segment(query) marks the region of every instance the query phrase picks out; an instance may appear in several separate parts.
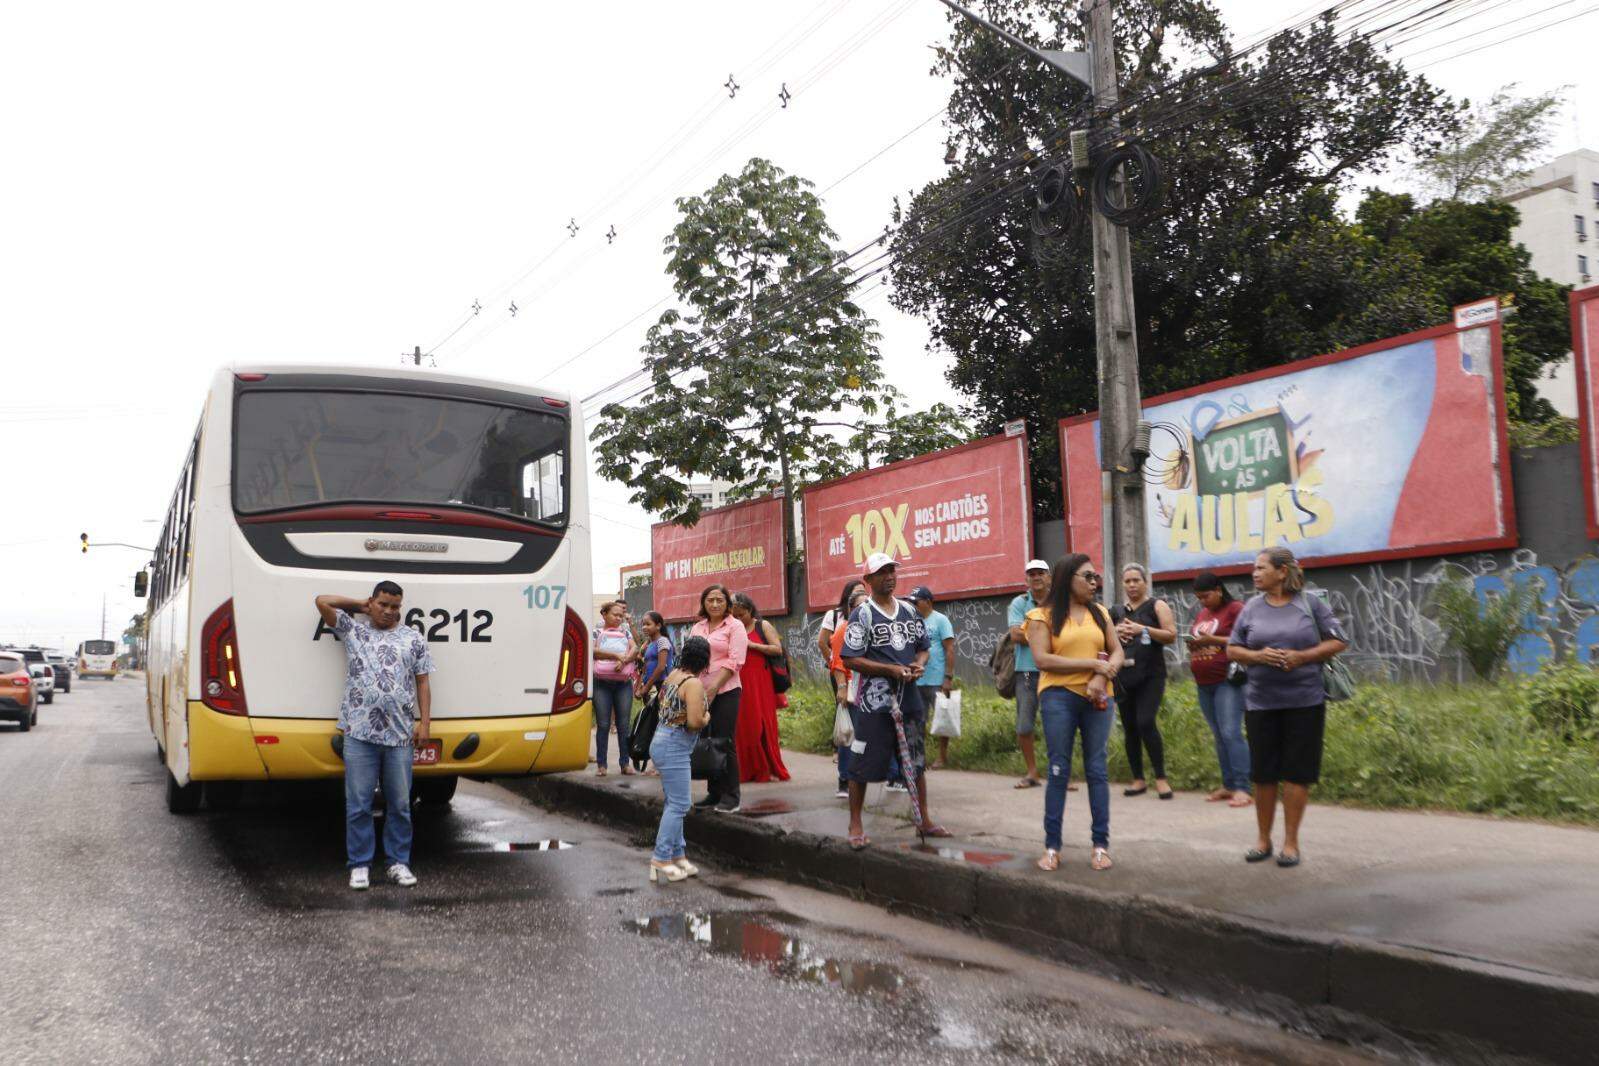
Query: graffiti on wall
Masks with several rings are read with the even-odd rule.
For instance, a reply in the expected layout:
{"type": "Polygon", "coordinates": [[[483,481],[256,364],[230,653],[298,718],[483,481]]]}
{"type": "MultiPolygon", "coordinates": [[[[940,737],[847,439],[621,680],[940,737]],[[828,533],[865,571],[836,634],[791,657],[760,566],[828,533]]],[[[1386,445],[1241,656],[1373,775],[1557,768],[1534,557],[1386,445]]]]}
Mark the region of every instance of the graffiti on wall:
{"type": "MultiPolygon", "coordinates": [[[[1515,585],[1536,588],[1539,602],[1529,623],[1534,631],[1522,637],[1510,648],[1509,667],[1516,672],[1533,673],[1545,662],[1562,657],[1590,664],[1599,643],[1599,558],[1584,555],[1562,566],[1541,563],[1535,551],[1521,549],[1506,553],[1481,553],[1448,559],[1381,564],[1341,571],[1311,572],[1311,588],[1325,598],[1352,638],[1346,661],[1361,675],[1394,680],[1465,680],[1471,675],[1462,658],[1448,647],[1447,635],[1430,614],[1433,591],[1441,581],[1468,577],[1482,603],[1515,585]]],[[[1184,584],[1163,586],[1160,594],[1170,602],[1182,628],[1186,629],[1199,608],[1188,585],[1184,584]]],[[[1182,652],[1168,646],[1169,666],[1181,666],[1182,652]]]]}

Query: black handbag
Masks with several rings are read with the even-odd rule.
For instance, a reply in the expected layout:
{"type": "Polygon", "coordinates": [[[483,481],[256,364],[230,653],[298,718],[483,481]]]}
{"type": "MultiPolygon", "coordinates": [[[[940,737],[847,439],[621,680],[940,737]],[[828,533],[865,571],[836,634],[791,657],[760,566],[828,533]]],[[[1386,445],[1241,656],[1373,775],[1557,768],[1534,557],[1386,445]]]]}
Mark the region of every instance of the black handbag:
{"type": "Polygon", "coordinates": [[[659,722],[659,697],[658,692],[649,698],[635,720],[628,742],[628,754],[638,771],[643,771],[650,757],[650,748],[659,722]]]}
{"type": "Polygon", "coordinates": [[[712,738],[703,731],[696,740],[690,756],[691,780],[718,780],[725,771],[731,755],[733,743],[730,738],[712,738]]]}
{"type": "Polygon", "coordinates": [[[1244,663],[1236,661],[1229,661],[1227,669],[1226,682],[1234,686],[1244,686],[1247,681],[1247,668],[1244,663]]]}
{"type": "Polygon", "coordinates": [[[786,693],[790,689],[792,681],[788,656],[786,650],[776,657],[768,659],[768,664],[771,674],[774,691],[779,694],[786,693]]]}

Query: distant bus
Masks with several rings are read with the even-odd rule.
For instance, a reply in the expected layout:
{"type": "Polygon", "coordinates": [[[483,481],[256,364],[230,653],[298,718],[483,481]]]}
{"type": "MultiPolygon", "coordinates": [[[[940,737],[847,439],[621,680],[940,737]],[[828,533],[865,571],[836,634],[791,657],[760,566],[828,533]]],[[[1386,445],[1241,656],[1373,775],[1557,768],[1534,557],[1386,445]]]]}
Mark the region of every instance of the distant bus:
{"type": "Polygon", "coordinates": [[[113,679],[118,675],[117,654],[117,644],[113,640],[85,640],[78,646],[76,655],[77,667],[77,677],[85,679],[94,677],[113,679]]]}
{"type": "Polygon", "coordinates": [[[452,375],[344,366],[260,366],[218,372],[166,513],[148,584],[146,677],[148,721],[167,770],[167,804],[174,813],[229,804],[243,781],[342,777],[342,738],[335,729],[347,664],[337,639],[321,622],[312,600],[321,592],[366,599],[376,582],[390,578],[405,588],[402,621],[426,636],[433,657],[431,746],[417,750],[415,786],[423,801],[449,802],[459,775],[514,776],[584,768],[591,729],[589,624],[576,611],[590,603],[591,573],[583,428],[579,409],[553,391],[452,375]]]}

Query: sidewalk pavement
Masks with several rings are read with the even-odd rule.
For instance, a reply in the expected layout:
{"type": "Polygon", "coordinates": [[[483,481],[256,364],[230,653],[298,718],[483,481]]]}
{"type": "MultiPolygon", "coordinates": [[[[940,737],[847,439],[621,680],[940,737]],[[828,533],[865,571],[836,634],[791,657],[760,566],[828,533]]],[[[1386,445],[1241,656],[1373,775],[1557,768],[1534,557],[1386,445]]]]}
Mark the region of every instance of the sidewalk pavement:
{"type": "MultiPolygon", "coordinates": [[[[1111,871],[1090,870],[1087,790],[1068,794],[1061,868],[1048,874],[1033,865],[1042,850],[1043,788],[1016,790],[1014,777],[944,770],[929,774],[929,811],[954,837],[919,843],[908,821],[908,798],[871,785],[865,823],[873,845],[858,853],[846,847],[847,801],[835,798],[835,768],[830,758],[784,751],[791,781],[743,785],[741,814],[694,813],[685,827],[692,853],[714,853],[759,871],[940,918],[1037,953],[1332,1038],[1450,1061],[1502,1061],[1504,1054],[1543,1061],[1590,1062],[1599,1040],[1599,832],[1498,819],[1311,805],[1302,828],[1303,865],[1290,869],[1242,861],[1255,838],[1254,810],[1210,803],[1199,793],[1126,798],[1112,782],[1111,871]]],[[[661,791],[656,777],[596,775],[582,772],[501,782],[544,805],[637,827],[643,845],[660,817],[661,791]]]]}
{"type": "MultiPolygon", "coordinates": [[[[1365,938],[1564,976],[1599,979],[1599,831],[1453,814],[1367,810],[1311,803],[1301,830],[1303,865],[1292,869],[1242,861],[1255,839],[1255,810],[1207,802],[1203,793],[1178,792],[1172,801],[1160,801],[1153,790],[1133,799],[1121,795],[1126,782],[1111,782],[1111,871],[1091,871],[1087,787],[1068,794],[1060,871],[1048,875],[1032,865],[1042,853],[1043,788],[1016,791],[1014,777],[939,769],[929,774],[929,809],[955,837],[927,843],[950,857],[1122,893],[1149,896],[1290,927],[1365,938]]],[[[836,771],[829,757],[783,751],[792,780],[742,786],[743,813],[793,828],[844,837],[847,825],[847,801],[833,798],[836,771]]],[[[906,797],[870,786],[866,827],[875,846],[916,846],[906,797]]],[[[605,781],[647,782],[658,793],[654,778],[609,778],[605,781]]],[[[1274,841],[1281,844],[1280,809],[1274,841]]]]}

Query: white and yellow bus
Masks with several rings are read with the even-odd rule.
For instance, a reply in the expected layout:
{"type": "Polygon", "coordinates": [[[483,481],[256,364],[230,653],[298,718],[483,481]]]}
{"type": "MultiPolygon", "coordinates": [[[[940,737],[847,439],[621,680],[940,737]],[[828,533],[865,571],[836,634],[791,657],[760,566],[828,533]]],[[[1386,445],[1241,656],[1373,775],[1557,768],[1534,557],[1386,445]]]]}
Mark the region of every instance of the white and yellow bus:
{"type": "Polygon", "coordinates": [[[117,643],[111,640],[96,639],[81,642],[76,652],[76,677],[85,679],[97,677],[114,680],[118,675],[117,656],[117,643]]]}
{"type": "Polygon", "coordinates": [[[217,373],[169,507],[148,582],[147,667],[149,724],[168,772],[167,803],[174,813],[228,804],[244,781],[341,777],[342,738],[335,728],[346,673],[344,652],[313,606],[319,592],[366,598],[379,580],[392,579],[404,588],[404,621],[426,636],[433,657],[431,746],[416,750],[416,789],[423,801],[449,802],[459,774],[509,777],[585,767],[590,729],[590,629],[578,612],[592,600],[584,440],[580,411],[559,393],[455,375],[336,366],[252,366],[217,373]]]}

